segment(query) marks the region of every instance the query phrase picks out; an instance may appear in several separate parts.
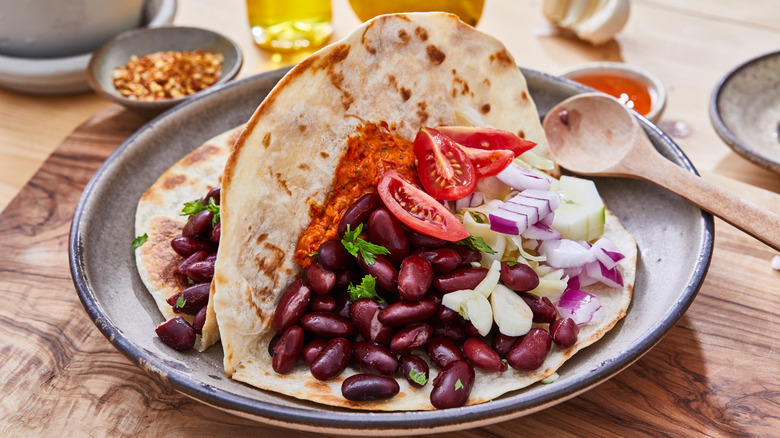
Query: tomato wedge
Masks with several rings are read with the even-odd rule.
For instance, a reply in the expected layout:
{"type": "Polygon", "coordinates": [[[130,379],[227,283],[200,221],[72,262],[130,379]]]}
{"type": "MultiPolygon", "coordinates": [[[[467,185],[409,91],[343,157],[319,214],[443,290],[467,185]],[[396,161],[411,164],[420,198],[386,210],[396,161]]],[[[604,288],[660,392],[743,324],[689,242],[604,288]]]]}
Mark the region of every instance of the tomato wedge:
{"type": "Polygon", "coordinates": [[[475,172],[478,178],[496,175],[510,165],[514,158],[513,152],[509,150],[487,150],[468,147],[459,145],[472,162],[475,168],[475,172]]]}
{"type": "Polygon", "coordinates": [[[414,141],[414,153],[417,159],[418,174],[423,187],[428,193],[436,199],[445,200],[457,200],[465,197],[472,193],[476,186],[477,180],[476,172],[473,164],[464,151],[451,139],[432,128],[421,128],[414,141]]]}
{"type": "Polygon", "coordinates": [[[461,222],[442,204],[419,188],[405,180],[399,173],[391,169],[384,173],[377,187],[380,198],[391,213],[404,224],[418,232],[441,239],[449,241],[457,241],[469,237],[469,233],[461,222]]]}
{"type": "Polygon", "coordinates": [[[513,151],[515,157],[534,147],[536,143],[523,139],[512,133],[505,131],[492,128],[460,126],[441,126],[436,128],[440,133],[448,137],[459,144],[468,147],[479,149],[495,150],[504,149],[513,151]]]}

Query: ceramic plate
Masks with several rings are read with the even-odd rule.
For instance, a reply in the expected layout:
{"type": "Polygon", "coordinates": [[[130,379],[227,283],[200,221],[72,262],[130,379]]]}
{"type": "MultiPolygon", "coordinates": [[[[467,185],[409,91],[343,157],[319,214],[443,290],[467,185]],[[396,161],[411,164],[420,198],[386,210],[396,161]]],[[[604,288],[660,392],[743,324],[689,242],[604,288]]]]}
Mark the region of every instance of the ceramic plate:
{"type": "MultiPolygon", "coordinates": [[[[284,73],[282,69],[230,83],[173,109],[141,128],[110,156],[88,184],[77,207],[70,235],[70,263],[74,282],[85,309],[110,342],[136,364],[188,396],[223,410],[270,424],[311,431],[390,435],[438,432],[474,427],[511,419],[548,407],[581,393],[621,371],[647,352],[680,318],[694,299],[709,264],[713,242],[713,218],[675,195],[644,181],[603,178],[596,180],[599,191],[638,242],[640,256],[633,302],[625,319],[597,343],[581,351],[557,371],[561,377],[551,385],[538,384],[501,397],[490,403],[442,411],[370,413],[328,407],[253,388],[226,378],[222,366],[222,349],[216,345],[203,354],[195,352],[178,352],[161,343],[153,331],[163,319],[137,273],[132,248],[135,209],[140,196],[171,164],[216,134],[245,122],[284,73]]],[[[557,102],[586,89],[567,80],[523,69],[541,116],[557,102]]],[[[696,172],[679,148],[658,129],[641,118],[642,125],[663,155],[691,172],[696,172]]]]}
{"type": "Polygon", "coordinates": [[[710,116],[714,127],[723,140],[736,152],[754,163],[776,172],[780,172],[780,52],[774,52],[753,59],[739,66],[725,76],[716,87],[710,103],[710,116]]]}

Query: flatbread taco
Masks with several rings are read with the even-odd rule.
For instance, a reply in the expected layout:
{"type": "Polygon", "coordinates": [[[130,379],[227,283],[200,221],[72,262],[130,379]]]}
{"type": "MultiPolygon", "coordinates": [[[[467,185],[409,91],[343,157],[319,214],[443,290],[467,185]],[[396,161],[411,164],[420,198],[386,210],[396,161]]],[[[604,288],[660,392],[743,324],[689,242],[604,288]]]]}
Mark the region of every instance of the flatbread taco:
{"type": "MultiPolygon", "coordinates": [[[[213,306],[223,350],[226,375],[252,386],[327,405],[369,410],[423,410],[481,403],[542,380],[554,380],[556,370],[578,350],[598,340],[624,316],[630,302],[636,266],[635,240],[605,207],[592,182],[561,175],[550,157],[536,107],[515,61],[500,42],[443,12],[379,16],[295,66],[263,101],[240,134],[223,168],[219,212],[221,231],[209,306],[213,306]]],[[[153,228],[148,211],[140,218],[139,232],[153,228]]],[[[201,186],[188,197],[196,199],[209,187],[201,186]]]]}

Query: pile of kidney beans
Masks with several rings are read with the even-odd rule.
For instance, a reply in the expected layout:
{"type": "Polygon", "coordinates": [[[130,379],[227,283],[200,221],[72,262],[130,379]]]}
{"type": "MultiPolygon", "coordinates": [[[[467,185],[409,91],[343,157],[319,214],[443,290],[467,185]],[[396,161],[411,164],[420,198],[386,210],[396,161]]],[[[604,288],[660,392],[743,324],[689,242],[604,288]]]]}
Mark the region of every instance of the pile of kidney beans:
{"type": "MultiPolygon", "coordinates": [[[[192,324],[179,315],[159,325],[156,329],[157,334],[163,342],[178,350],[187,350],[193,347],[196,339],[196,334],[202,334],[202,329],[205,322],[211,280],[213,279],[217,251],[221,233],[221,221],[213,225],[214,213],[209,210],[203,210],[193,215],[190,215],[181,233],[182,235],[171,240],[171,246],[175,252],[185,259],[174,270],[175,274],[185,276],[191,285],[183,290],[167,299],[167,303],[172,306],[174,313],[194,316],[192,324]]],[[[209,199],[213,199],[217,206],[220,202],[220,186],[210,190],[202,201],[203,206],[209,205],[209,199]]]]}
{"type": "Polygon", "coordinates": [[[539,278],[533,269],[520,263],[512,265],[502,261],[500,281],[521,296],[533,311],[533,321],[540,324],[525,335],[517,338],[500,334],[495,326],[488,337],[481,337],[476,329],[457,312],[441,305],[442,295],[461,289],[473,289],[485,278],[488,269],[471,265],[481,259],[480,251],[418,233],[403,226],[383,205],[377,194],[366,194],[348,208],[339,224],[339,235],[343,237],[349,223],[352,231],[362,222],[364,226],[360,238],[386,248],[391,252],[385,256],[379,255],[371,266],[347,252],[340,240],[326,241],[320,246],[314,259],[301,278],[289,285],[280,298],[271,325],[276,334],[269,346],[273,368],[277,373],[288,373],[302,359],[314,377],[320,380],[329,380],[339,375],[351,364],[361,371],[342,382],[342,396],[351,401],[379,400],[393,397],[401,390],[393,376],[400,372],[412,386],[419,388],[428,383],[429,365],[418,353],[423,352],[441,370],[432,383],[431,404],[438,409],[463,406],[467,401],[475,380],[474,366],[492,372],[505,372],[508,365],[519,370],[534,370],[542,365],[554,342],[563,348],[576,344],[578,332],[576,324],[569,318],[559,320],[556,308],[549,300],[526,292],[538,286],[539,278]],[[384,305],[375,299],[363,297],[351,303],[347,289],[350,283],[359,284],[366,273],[376,278],[377,291],[388,304],[384,305]]]}

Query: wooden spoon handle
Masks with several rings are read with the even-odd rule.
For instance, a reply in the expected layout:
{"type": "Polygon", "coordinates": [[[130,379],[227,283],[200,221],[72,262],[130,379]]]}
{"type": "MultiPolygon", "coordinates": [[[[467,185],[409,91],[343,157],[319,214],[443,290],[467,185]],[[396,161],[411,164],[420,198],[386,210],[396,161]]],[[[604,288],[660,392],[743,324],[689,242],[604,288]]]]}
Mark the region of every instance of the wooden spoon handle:
{"type": "Polygon", "coordinates": [[[780,251],[780,216],[765,209],[685,170],[657,154],[658,159],[648,160],[646,156],[644,163],[633,170],[642,178],[657,184],[673,192],[686,199],[708,212],[720,218],[739,229],[747,233],[776,250],[780,251]]]}

